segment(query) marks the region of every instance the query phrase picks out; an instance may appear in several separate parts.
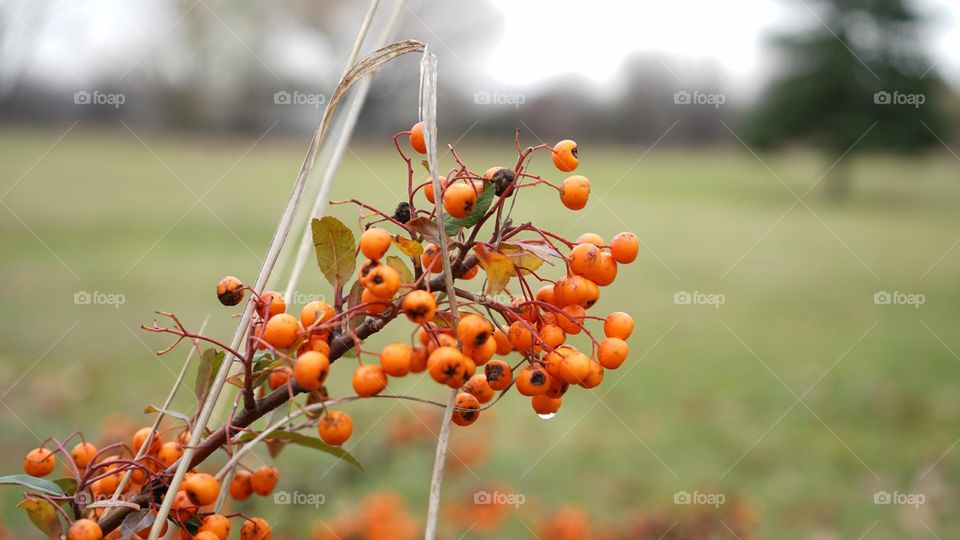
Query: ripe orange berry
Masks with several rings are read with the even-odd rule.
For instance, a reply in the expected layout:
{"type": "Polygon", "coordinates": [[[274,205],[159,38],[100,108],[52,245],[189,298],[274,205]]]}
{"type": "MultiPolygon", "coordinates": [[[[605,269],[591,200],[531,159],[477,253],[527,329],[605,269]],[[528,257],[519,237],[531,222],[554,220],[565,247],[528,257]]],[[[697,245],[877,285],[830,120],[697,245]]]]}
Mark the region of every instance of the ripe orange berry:
{"type": "Polygon", "coordinates": [[[260,517],[255,517],[246,520],[241,529],[241,540],[271,540],[272,536],[271,529],[268,523],[260,517]]]}
{"type": "Polygon", "coordinates": [[[226,276],[219,281],[217,285],[217,295],[220,302],[225,306],[235,306],[241,302],[244,296],[244,290],[242,282],[238,278],[231,276],[226,276]]]}
{"type": "Polygon", "coordinates": [[[507,336],[512,346],[519,351],[524,351],[529,349],[533,346],[534,340],[532,333],[524,322],[520,321],[514,321],[509,328],[507,336]]]}
{"type": "Polygon", "coordinates": [[[627,232],[621,232],[612,239],[610,246],[610,250],[613,257],[616,262],[625,264],[632,262],[636,258],[639,248],[639,240],[633,233],[627,232]]]}
{"type": "Polygon", "coordinates": [[[220,537],[214,533],[209,531],[199,531],[194,537],[193,535],[193,540],[220,540],[220,537]]]}
{"type": "Polygon", "coordinates": [[[575,351],[563,357],[560,363],[560,369],[563,379],[570,384],[580,384],[583,380],[587,378],[590,372],[590,358],[577,351],[575,351]]]}
{"type": "Polygon", "coordinates": [[[189,497],[183,489],[176,491],[172,504],[170,513],[177,520],[181,522],[185,522],[192,518],[196,513],[198,509],[197,505],[191,501],[189,497]]]}
{"type": "Polygon", "coordinates": [[[584,278],[584,284],[583,291],[577,303],[584,308],[590,308],[599,300],[600,292],[598,285],[589,279],[584,278]]]}
{"type": "Polygon", "coordinates": [[[267,496],[272,492],[279,480],[279,472],[276,468],[268,466],[262,466],[254,471],[250,477],[250,486],[253,492],[261,496],[267,496]]]}
{"type": "Polygon", "coordinates": [[[399,273],[392,267],[385,264],[381,264],[370,270],[367,274],[362,285],[375,296],[382,299],[388,299],[393,297],[399,289],[401,284],[399,273]]]}
{"type": "Polygon", "coordinates": [[[271,370],[268,380],[268,384],[271,390],[275,390],[280,387],[284,386],[288,383],[293,372],[288,366],[281,366],[271,370]]]}
{"type": "Polygon", "coordinates": [[[322,323],[327,321],[333,317],[335,313],[333,307],[323,301],[317,300],[307,303],[302,309],[300,313],[301,324],[305,327],[309,327],[318,322],[322,323]]]}
{"type": "Polygon", "coordinates": [[[424,251],[421,257],[421,265],[425,271],[436,273],[442,271],[443,263],[439,246],[429,243],[424,246],[424,251]]]}
{"type": "Polygon", "coordinates": [[[280,349],[288,349],[295,343],[302,329],[300,323],[294,316],[285,313],[281,313],[270,318],[267,322],[262,335],[262,339],[275,348],[280,349]]]}
{"type": "Polygon", "coordinates": [[[603,247],[605,244],[603,239],[600,235],[593,233],[583,233],[576,239],[576,243],[580,244],[583,243],[588,243],[596,245],[598,247],[603,247]]]}
{"type": "Polygon", "coordinates": [[[561,345],[565,342],[566,336],[565,332],[557,325],[553,324],[547,324],[542,327],[539,332],[539,336],[542,342],[547,346],[551,348],[555,348],[561,345]]]}
{"type": "MultiPolygon", "coordinates": [[[[433,183],[432,178],[428,178],[424,191],[425,196],[430,203],[436,203],[433,183]]],[[[443,176],[439,176],[439,182],[441,187],[441,191],[445,190],[447,183],[447,178],[443,176]]]]}
{"type": "Polygon", "coordinates": [[[374,294],[371,290],[364,288],[361,297],[361,303],[366,304],[366,310],[370,313],[376,314],[377,313],[381,313],[389,309],[391,305],[391,302],[374,294]]]}
{"type": "Polygon", "coordinates": [[[517,313],[519,317],[531,323],[535,323],[539,321],[540,317],[540,312],[538,307],[534,304],[527,302],[523,297],[518,297],[511,302],[512,307],[520,309],[517,313]]]}
{"type": "Polygon", "coordinates": [[[427,151],[424,136],[424,126],[423,122],[418,122],[410,130],[409,140],[411,147],[419,153],[426,154],[427,151]]]}
{"type": "Polygon", "coordinates": [[[533,396],[542,394],[546,392],[550,385],[550,377],[546,371],[541,367],[536,365],[529,365],[520,370],[516,378],[516,386],[518,391],[522,394],[528,396],[533,396]]]}
{"type": "Polygon", "coordinates": [[[586,177],[579,175],[574,175],[565,179],[561,185],[560,197],[562,202],[568,209],[575,210],[582,210],[586,205],[590,191],[590,182],[586,177]]]}
{"type": "Polygon", "coordinates": [[[118,487],[120,480],[120,474],[112,474],[95,481],[91,486],[91,492],[95,495],[112,495],[118,487]]]}
{"type": "Polygon", "coordinates": [[[470,280],[477,276],[479,271],[479,265],[474,265],[463,273],[460,278],[464,280],[470,280]]]}
{"type": "Polygon", "coordinates": [[[601,251],[597,246],[591,243],[582,243],[576,245],[570,252],[568,256],[568,260],[571,271],[576,274],[586,276],[599,265],[601,251]]]}
{"type": "Polygon", "coordinates": [[[537,291],[536,296],[536,300],[550,304],[554,304],[555,299],[554,292],[555,284],[549,284],[544,285],[537,291]]]}
{"type": "Polygon", "coordinates": [[[434,295],[424,290],[415,290],[408,293],[404,298],[401,305],[401,309],[410,321],[416,324],[423,324],[430,321],[434,318],[436,311],[436,303],[434,295]]]}
{"type": "Polygon", "coordinates": [[[182,456],[184,451],[182,443],[178,441],[168,441],[162,444],[155,457],[166,467],[168,467],[176,462],[182,456]]]}
{"type": "Polygon", "coordinates": [[[367,397],[375,395],[381,392],[387,385],[387,377],[381,366],[372,364],[367,364],[358,367],[354,372],[352,380],[353,387],[358,396],[367,397]]]}
{"type": "Polygon", "coordinates": [[[257,301],[257,313],[264,319],[269,319],[274,316],[285,312],[286,308],[286,304],[285,300],[281,294],[275,291],[269,291],[262,294],[257,301]]]}
{"type": "Polygon", "coordinates": [[[251,482],[252,474],[243,470],[237,470],[234,474],[229,487],[230,496],[234,499],[239,501],[247,499],[253,493],[251,482]]]}
{"type": "Polygon", "coordinates": [[[460,426],[468,426],[475,422],[479,417],[480,404],[477,398],[472,394],[461,392],[455,397],[454,406],[458,408],[454,410],[451,418],[454,423],[460,426]],[[459,409],[467,409],[465,410],[457,410],[459,409]]]}
{"type": "Polygon", "coordinates": [[[483,365],[493,357],[497,349],[497,343],[495,338],[491,335],[482,345],[478,346],[464,345],[463,352],[469,357],[478,365],[483,365]]]}
{"type": "Polygon", "coordinates": [[[631,335],[634,328],[634,322],[631,316],[624,312],[613,312],[606,317],[603,328],[606,336],[612,338],[618,338],[625,341],[631,335]]]}
{"type": "Polygon", "coordinates": [[[557,324],[562,330],[568,334],[575,335],[579,334],[583,327],[583,320],[585,316],[585,311],[583,307],[579,305],[570,305],[563,308],[561,313],[557,314],[557,324]]]}
{"type": "Polygon", "coordinates": [[[67,540],[99,540],[103,538],[103,533],[96,521],[89,519],[79,519],[72,524],[69,529],[67,535],[67,540]]]}
{"type": "Polygon", "coordinates": [[[24,459],[23,464],[24,471],[30,476],[41,477],[48,475],[55,469],[56,463],[56,458],[51,451],[43,448],[37,448],[29,452],[24,459]]]}
{"type": "Polygon", "coordinates": [[[443,194],[443,205],[446,212],[456,218],[464,218],[470,215],[473,211],[476,205],[477,199],[477,194],[472,186],[464,183],[455,183],[447,187],[443,194]]]}
{"type": "Polygon", "coordinates": [[[380,355],[380,364],[384,372],[392,376],[402,377],[409,373],[413,357],[413,349],[408,345],[404,343],[392,343],[384,347],[380,355]]]}
{"type": "Polygon", "coordinates": [[[412,353],[410,371],[414,373],[421,373],[427,369],[427,360],[429,355],[425,346],[417,345],[412,348],[412,353]]]}
{"type": "Polygon", "coordinates": [[[209,514],[201,522],[198,532],[205,532],[210,533],[220,540],[227,540],[231,529],[231,524],[229,519],[222,515],[216,514],[209,514]]]}
{"type": "Polygon", "coordinates": [[[428,356],[434,352],[438,347],[457,347],[458,345],[456,338],[451,334],[444,332],[438,332],[428,341],[427,348],[428,356]]]}
{"type": "Polygon", "coordinates": [[[600,258],[598,264],[587,273],[583,276],[599,286],[607,286],[614,282],[618,272],[617,264],[612,255],[604,252],[600,254],[600,258]]]}
{"type": "Polygon", "coordinates": [[[583,388],[593,388],[601,384],[604,377],[604,369],[598,361],[591,359],[590,362],[590,369],[586,377],[580,383],[583,388]]]}
{"type": "Polygon", "coordinates": [[[600,363],[606,368],[611,369],[615,369],[622,365],[628,354],[629,348],[625,341],[619,338],[606,338],[600,344],[597,355],[600,363]]]}
{"type": "Polygon", "coordinates": [[[485,344],[487,340],[491,337],[493,329],[492,324],[481,316],[473,314],[467,314],[461,318],[457,327],[457,336],[461,343],[466,347],[478,347],[485,344]]]}
{"type": "Polygon", "coordinates": [[[392,236],[385,229],[377,227],[368,227],[361,235],[359,241],[359,246],[360,250],[368,259],[375,260],[381,259],[385,254],[392,242],[392,236]]]}
{"type": "Polygon", "coordinates": [[[554,398],[546,395],[540,395],[532,397],[531,404],[534,410],[537,414],[546,415],[556,413],[559,409],[562,403],[562,399],[558,397],[554,398]]]}
{"type": "Polygon", "coordinates": [[[457,348],[449,346],[444,346],[438,348],[429,355],[427,364],[429,373],[433,379],[442,384],[445,384],[453,388],[458,388],[462,385],[467,368],[467,360],[464,356],[457,348]]]}
{"type": "MultiPolygon", "coordinates": [[[[136,533],[138,538],[148,539],[149,535],[151,529],[152,523],[151,524],[142,529],[136,533]]],[[[160,538],[164,538],[166,535],[168,527],[168,522],[165,521],[161,529],[160,538]]],[[[156,511],[151,511],[155,519],[156,515],[156,511]]],[[[114,532],[119,532],[119,529],[115,529],[114,532]]]]}
{"type": "Polygon", "coordinates": [[[554,287],[554,305],[561,307],[570,305],[581,304],[588,295],[591,288],[588,278],[578,275],[573,275],[557,281],[554,287]]]}
{"type": "Polygon", "coordinates": [[[501,355],[506,355],[513,351],[513,347],[509,339],[505,333],[498,328],[495,328],[493,336],[496,343],[496,354],[501,355]]]}
{"type": "Polygon", "coordinates": [[[476,373],[470,377],[463,387],[463,390],[475,396],[480,403],[486,403],[492,400],[495,394],[494,390],[492,389],[487,381],[485,373],[476,373]]]}
{"type": "MultiPolygon", "coordinates": [[[[135,454],[139,450],[150,435],[152,431],[152,427],[144,427],[137,431],[132,438],[132,448],[135,454]]],[[[154,433],[151,441],[150,446],[147,450],[147,454],[155,454],[159,449],[162,443],[162,439],[158,433],[154,433]]]]}
{"type": "Polygon", "coordinates": [[[570,385],[559,376],[555,378],[552,378],[550,387],[544,395],[545,396],[555,399],[560,398],[564,395],[569,388],[570,385]]]}
{"type": "Polygon", "coordinates": [[[576,169],[578,165],[578,146],[573,140],[562,140],[553,147],[552,160],[557,169],[564,172],[570,172],[576,169]]]}
{"type": "Polygon", "coordinates": [[[309,351],[300,355],[296,360],[294,364],[294,376],[298,385],[307,390],[317,390],[321,388],[329,372],[330,363],[328,358],[325,354],[313,351],[309,351]]]}
{"type": "Polygon", "coordinates": [[[345,412],[333,410],[328,410],[320,420],[317,426],[320,438],[327,444],[335,446],[339,446],[348,440],[352,433],[353,429],[353,423],[351,417],[345,412]]]}
{"type": "Polygon", "coordinates": [[[182,489],[184,490],[191,501],[199,506],[205,506],[214,503],[219,495],[220,485],[218,481],[211,475],[206,473],[196,473],[184,481],[182,489]]]}
{"type": "Polygon", "coordinates": [[[88,442],[79,442],[71,451],[71,456],[74,462],[79,469],[85,469],[95,456],[97,452],[97,447],[88,442]]]}
{"type": "Polygon", "coordinates": [[[484,371],[487,382],[491,389],[498,391],[508,388],[512,382],[513,377],[511,368],[509,364],[502,360],[493,360],[486,364],[484,371]]]}
{"type": "Polygon", "coordinates": [[[559,347],[543,356],[540,363],[550,376],[552,381],[560,379],[562,381],[562,374],[560,370],[560,364],[564,356],[570,352],[570,349],[566,346],[562,347],[559,347]]]}

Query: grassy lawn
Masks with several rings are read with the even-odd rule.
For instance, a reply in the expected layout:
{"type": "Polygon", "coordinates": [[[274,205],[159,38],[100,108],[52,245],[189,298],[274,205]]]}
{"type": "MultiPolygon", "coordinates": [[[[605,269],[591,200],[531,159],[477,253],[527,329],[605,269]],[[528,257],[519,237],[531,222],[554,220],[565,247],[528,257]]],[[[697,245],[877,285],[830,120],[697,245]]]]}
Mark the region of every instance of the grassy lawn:
{"type": "MultiPolygon", "coordinates": [[[[960,536],[960,517],[949,510],[958,495],[960,418],[960,309],[960,248],[953,249],[960,233],[958,164],[949,154],[916,161],[861,156],[853,162],[854,198],[845,204],[829,203],[815,182],[830,165],[803,153],[758,158],[740,149],[671,149],[667,143],[654,149],[584,144],[581,171],[593,181],[591,204],[579,214],[565,210],[552,190],[529,191],[517,206],[523,217],[571,238],[590,230],[606,237],[630,229],[642,239],[641,255],[602,296],[596,314],[624,308],[638,321],[628,361],[596,390],[571,392],[554,420],[541,421],[518,395],[509,396],[472,429],[454,432],[454,468],[445,491],[451,500],[468,496],[484,484],[505,485],[528,498],[507,529],[521,538],[540,510],[582,504],[603,524],[630,514],[663,513],[681,518],[693,509],[672,504],[676,492],[718,493],[748,503],[759,520],[760,538],[935,538],[960,536]],[[921,507],[873,504],[876,491],[924,494],[921,507]],[[924,295],[921,306],[874,304],[879,291],[924,295]],[[722,298],[722,305],[677,304],[674,296],[685,292],[722,298]],[[480,439],[489,455],[474,461],[459,455],[480,439]]],[[[90,436],[151,421],[139,414],[145,405],[162,401],[186,352],[153,357],[168,341],[137,329],[158,309],[173,311],[195,327],[210,313],[209,332],[227,337],[233,323],[212,292],[218,277],[230,273],[252,282],[301,161],[306,138],[204,138],[138,133],[85,129],[81,124],[52,146],[61,132],[0,129],[0,269],[6,308],[0,311],[0,426],[3,473],[19,473],[22,456],[41,438],[81,430],[90,436]],[[82,291],[124,295],[123,305],[76,305],[73,294],[82,291]]],[[[327,502],[320,509],[249,503],[242,511],[260,512],[295,532],[312,518],[328,516],[371,489],[389,488],[404,494],[417,517],[424,514],[433,451],[428,442],[401,449],[388,443],[389,427],[412,417],[408,405],[376,400],[350,406],[358,427],[348,446],[369,469],[364,475],[321,455],[290,447],[280,455],[281,490],[325,493],[327,502]]],[[[393,209],[405,185],[405,170],[386,141],[353,145],[330,196],[335,199],[357,196],[380,208],[393,209]]],[[[513,161],[510,140],[503,144],[460,149],[461,156],[478,169],[513,161]]],[[[0,516],[14,532],[30,527],[15,505],[18,489],[0,489],[0,516]]],[[[395,387],[442,401],[445,391],[427,379],[406,378],[395,387]]],[[[310,271],[298,294],[325,294],[322,277],[310,271]]],[[[349,369],[334,370],[330,387],[333,394],[349,391],[349,369]]],[[[353,224],[356,210],[339,205],[331,213],[353,224]]],[[[542,157],[538,169],[549,178],[561,179],[542,157]]],[[[194,400],[185,394],[176,407],[190,412],[194,400]]],[[[401,322],[391,335],[401,339],[412,327],[401,322]]]]}

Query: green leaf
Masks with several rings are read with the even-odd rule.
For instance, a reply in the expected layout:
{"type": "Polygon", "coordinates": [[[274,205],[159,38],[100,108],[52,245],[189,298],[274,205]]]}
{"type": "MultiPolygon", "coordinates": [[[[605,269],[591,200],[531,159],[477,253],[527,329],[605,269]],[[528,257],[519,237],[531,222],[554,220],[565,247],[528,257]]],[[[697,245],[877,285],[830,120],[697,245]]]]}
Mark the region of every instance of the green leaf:
{"type": "MultiPolygon", "coordinates": [[[[277,430],[268,434],[264,439],[270,439],[287,441],[290,443],[318,450],[336,457],[347,462],[361,470],[365,470],[361,463],[347,451],[339,447],[328,445],[318,438],[311,437],[295,432],[290,432],[282,430],[277,430]]],[[[246,433],[238,439],[242,442],[247,442],[255,438],[259,435],[255,433],[246,433]]]]}
{"type": "Polygon", "coordinates": [[[263,372],[254,377],[253,386],[256,389],[268,379],[271,372],[276,368],[287,364],[286,359],[274,359],[271,357],[262,359],[254,365],[253,372],[263,372]]]}
{"type": "Polygon", "coordinates": [[[0,485],[20,485],[29,489],[51,495],[59,496],[63,496],[67,495],[58,483],[47,480],[26,475],[9,475],[0,477],[0,485]]]}
{"type": "Polygon", "coordinates": [[[386,256],[386,264],[395,269],[400,276],[400,283],[407,284],[413,283],[415,279],[413,273],[402,259],[396,256],[386,256]]]}
{"type": "Polygon", "coordinates": [[[167,409],[162,409],[153,405],[148,405],[144,410],[145,414],[157,413],[161,413],[167,416],[172,417],[185,422],[189,424],[191,419],[186,415],[182,413],[175,411],[167,409]]]}
{"type": "Polygon", "coordinates": [[[151,527],[155,520],[156,514],[148,509],[144,509],[128,514],[124,519],[121,525],[120,533],[122,538],[129,538],[135,534],[151,527]]]}
{"type": "Polygon", "coordinates": [[[54,540],[59,539],[62,532],[62,525],[60,521],[58,512],[55,506],[47,500],[35,498],[27,498],[17,504],[17,507],[23,509],[35,526],[49,538],[54,540]]]}
{"type": "Polygon", "coordinates": [[[319,219],[314,218],[311,223],[311,227],[318,265],[329,283],[335,287],[344,285],[353,273],[356,267],[356,249],[354,233],[344,224],[334,217],[326,216],[319,219]]]}
{"type": "Polygon", "coordinates": [[[196,397],[200,402],[204,401],[225,357],[225,352],[211,348],[203,351],[197,371],[196,379],[194,388],[196,397]]]}
{"type": "Polygon", "coordinates": [[[74,495],[76,491],[78,485],[76,479],[68,477],[58,479],[54,480],[53,479],[53,483],[60,487],[66,495],[74,495]]]}
{"type": "Polygon", "coordinates": [[[475,208],[471,214],[464,218],[450,218],[448,215],[444,222],[444,228],[448,236],[454,236],[461,228],[468,228],[477,224],[482,218],[489,208],[495,196],[495,190],[490,185],[481,192],[477,200],[475,208]]]}

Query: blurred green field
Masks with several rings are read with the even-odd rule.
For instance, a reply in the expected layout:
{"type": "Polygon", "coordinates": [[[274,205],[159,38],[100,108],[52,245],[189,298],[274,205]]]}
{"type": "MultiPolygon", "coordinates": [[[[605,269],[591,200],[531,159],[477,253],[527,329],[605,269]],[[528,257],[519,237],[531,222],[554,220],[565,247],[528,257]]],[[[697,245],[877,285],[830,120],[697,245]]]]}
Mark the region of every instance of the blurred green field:
{"type": "MultiPolygon", "coordinates": [[[[537,419],[526,400],[512,394],[475,426],[491,444],[488,458],[449,478],[447,503],[488,483],[504,485],[528,498],[503,537],[525,537],[538,509],[582,504],[603,524],[630,514],[664,513],[682,518],[694,508],[673,503],[676,492],[719,493],[749,502],[758,516],[760,538],[952,538],[960,535],[960,516],[950,510],[958,496],[960,417],[960,309],[960,265],[957,161],[948,154],[913,161],[877,156],[854,160],[855,196],[845,205],[827,202],[818,186],[799,203],[794,196],[812,187],[830,164],[800,153],[757,158],[739,148],[705,150],[583,146],[581,171],[594,182],[590,206],[579,214],[564,209],[549,189],[524,195],[516,213],[572,238],[588,230],[605,236],[632,229],[642,240],[641,256],[602,295],[597,314],[623,308],[637,319],[629,361],[594,391],[572,391],[554,420],[537,419]],[[873,296],[880,291],[923,294],[923,305],[876,305],[873,296]],[[873,503],[880,491],[926,496],[920,508],[873,503]],[[682,292],[724,295],[721,306],[675,304],[682,292]]],[[[138,412],[164,398],[186,349],[159,360],[152,355],[168,341],[137,329],[158,309],[174,311],[195,328],[210,313],[210,333],[228,336],[232,313],[218,305],[212,287],[226,273],[253,280],[302,158],[306,138],[210,138],[139,133],[86,129],[81,124],[54,145],[61,132],[0,129],[0,266],[6,307],[0,313],[0,455],[3,473],[19,473],[22,455],[47,435],[62,437],[79,428],[95,440],[109,414],[113,424],[150,422],[138,412]],[[73,296],[80,291],[124,295],[122,306],[76,305],[73,296]]],[[[429,443],[401,450],[386,444],[387,427],[412,414],[405,404],[375,400],[349,406],[358,426],[348,446],[369,469],[365,475],[302,449],[289,448],[280,455],[281,490],[325,493],[321,509],[261,504],[257,510],[300,538],[304,523],[345,508],[370,489],[390,488],[406,495],[416,516],[424,516],[433,450],[429,443]]],[[[392,209],[404,188],[405,171],[386,141],[352,145],[330,198],[361,197],[374,206],[392,209]]],[[[511,140],[501,144],[461,148],[460,155],[477,169],[512,161],[511,140]]],[[[24,538],[30,525],[14,506],[20,490],[1,487],[0,517],[24,538]]],[[[408,377],[394,387],[441,401],[446,391],[429,381],[408,377]]],[[[297,293],[326,294],[321,277],[313,270],[297,293]]],[[[349,369],[334,370],[331,392],[347,392],[349,369]]],[[[331,213],[353,224],[357,212],[342,205],[331,213]]],[[[541,157],[536,162],[548,178],[559,177],[541,157]]],[[[195,401],[184,395],[176,407],[189,412],[195,401]]],[[[412,327],[402,322],[392,336],[402,337],[412,327]]],[[[470,430],[457,430],[453,439],[470,439],[470,430]]]]}

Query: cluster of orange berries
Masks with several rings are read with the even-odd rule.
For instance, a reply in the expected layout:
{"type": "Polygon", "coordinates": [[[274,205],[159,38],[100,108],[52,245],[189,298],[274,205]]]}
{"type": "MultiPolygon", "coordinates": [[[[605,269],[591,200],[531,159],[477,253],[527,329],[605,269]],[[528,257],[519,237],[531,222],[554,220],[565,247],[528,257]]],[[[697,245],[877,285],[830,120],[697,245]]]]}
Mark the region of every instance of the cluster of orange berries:
{"type": "MultiPolygon", "coordinates": [[[[164,442],[162,433],[153,431],[149,426],[135,432],[130,440],[130,446],[123,444],[109,445],[120,449],[118,453],[102,452],[90,442],[81,441],[72,448],[68,457],[84,479],[96,479],[77,489],[88,490],[92,498],[99,500],[111,497],[119,487],[127,470],[132,473],[122,493],[131,494],[140,490],[150,476],[156,475],[174,463],[182,456],[184,447],[191,435],[185,430],[172,439],[164,442]],[[122,459],[127,452],[135,458],[139,449],[145,447],[145,454],[125,468],[120,465],[131,461],[122,459]]],[[[220,482],[211,474],[191,471],[186,474],[180,488],[173,496],[170,517],[180,528],[180,539],[211,540],[226,540],[231,529],[230,519],[223,515],[203,511],[216,503],[220,493],[220,482]],[[192,535],[187,531],[186,523],[195,517],[197,532],[192,535]]],[[[246,499],[252,492],[266,497],[272,492],[279,478],[279,472],[271,467],[263,467],[253,472],[237,471],[230,485],[230,494],[237,500],[246,499]]],[[[67,533],[67,540],[121,539],[121,531],[117,529],[105,536],[96,521],[103,514],[104,508],[98,507],[87,512],[87,516],[72,523],[67,533]]],[[[29,451],[23,462],[24,471],[30,476],[43,477],[53,473],[57,464],[55,452],[42,447],[29,451]]],[[[270,540],[271,528],[262,518],[246,518],[240,531],[242,540],[270,540]]],[[[150,526],[135,533],[141,538],[148,538],[150,526]]],[[[164,523],[163,530],[165,535],[168,524],[164,523]]]]}

